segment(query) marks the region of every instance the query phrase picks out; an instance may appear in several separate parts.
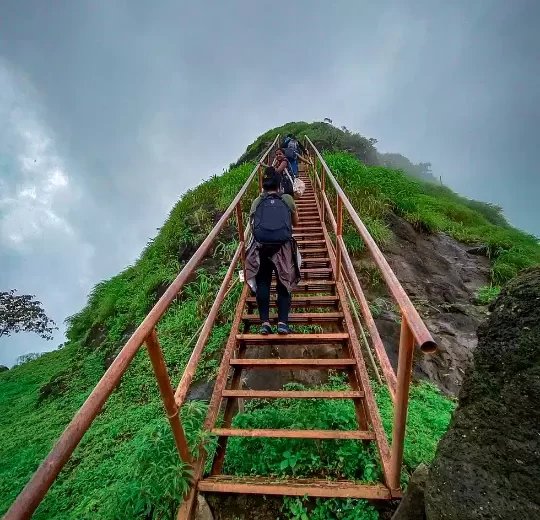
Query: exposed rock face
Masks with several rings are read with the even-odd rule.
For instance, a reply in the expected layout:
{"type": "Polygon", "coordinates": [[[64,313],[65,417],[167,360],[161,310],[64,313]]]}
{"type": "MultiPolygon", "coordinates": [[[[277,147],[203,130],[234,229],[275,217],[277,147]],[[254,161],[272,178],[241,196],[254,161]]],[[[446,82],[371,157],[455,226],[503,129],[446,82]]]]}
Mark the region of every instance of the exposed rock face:
{"type": "Polygon", "coordinates": [[[540,266],[526,271],[508,285],[490,308],[492,315],[478,330],[478,346],[474,354],[473,367],[467,372],[460,397],[460,401],[449,430],[441,440],[435,460],[430,470],[425,495],[426,515],[428,520],[444,520],[493,519],[516,520],[540,518],[540,496],[537,488],[540,481],[540,266]]]}
{"type": "MultiPolygon", "coordinates": [[[[415,376],[431,380],[448,394],[457,395],[461,387],[463,376],[472,359],[472,355],[477,343],[476,330],[485,315],[485,308],[473,305],[477,289],[489,284],[489,261],[486,257],[469,253],[470,247],[461,243],[442,233],[428,234],[419,233],[406,221],[394,215],[389,223],[395,238],[385,250],[387,260],[412,301],[420,312],[439,347],[435,355],[415,357],[415,376]]],[[[399,343],[399,325],[395,311],[386,309],[376,321],[391,362],[397,369],[397,351],[399,343]]]]}
{"type": "Polygon", "coordinates": [[[204,497],[200,493],[197,496],[197,506],[195,516],[195,520],[214,520],[212,513],[208,504],[204,497]]]}
{"type": "Polygon", "coordinates": [[[425,487],[428,474],[428,467],[424,464],[420,464],[414,472],[408,485],[407,490],[395,513],[392,517],[392,520],[426,520],[424,499],[425,487]]]}

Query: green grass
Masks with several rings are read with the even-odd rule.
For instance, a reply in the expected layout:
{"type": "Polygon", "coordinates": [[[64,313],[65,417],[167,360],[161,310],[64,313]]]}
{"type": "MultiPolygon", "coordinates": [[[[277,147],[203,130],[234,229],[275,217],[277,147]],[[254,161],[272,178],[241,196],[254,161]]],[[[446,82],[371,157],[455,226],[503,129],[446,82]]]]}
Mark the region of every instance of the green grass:
{"type": "MultiPolygon", "coordinates": [[[[350,479],[366,483],[378,481],[382,478],[380,462],[374,443],[366,445],[359,441],[337,440],[273,439],[234,437],[229,440],[224,470],[228,474],[245,476],[262,475],[274,476],[278,478],[307,477],[334,479],[350,479]]],[[[349,430],[358,428],[353,405],[350,400],[296,399],[279,399],[263,401],[247,401],[245,413],[235,416],[232,427],[252,429],[262,428],[279,429],[326,429],[349,430]]],[[[426,382],[411,386],[409,411],[404,451],[404,465],[402,481],[405,485],[410,475],[421,462],[429,464],[433,459],[438,441],[447,428],[456,403],[442,395],[436,387],[426,382]]],[[[313,505],[301,499],[286,499],[283,508],[284,518],[303,518],[302,513],[311,518],[356,518],[368,520],[379,518],[377,513],[362,500],[317,500],[313,505]]],[[[393,405],[386,387],[374,385],[375,394],[382,421],[390,443],[393,418],[393,405]]],[[[349,388],[341,377],[333,376],[329,383],[319,388],[328,390],[344,390],[349,388]]],[[[285,387],[290,390],[303,390],[305,386],[298,384],[290,384],[285,387]]]]}
{"type": "Polygon", "coordinates": [[[500,292],[501,288],[500,286],[482,286],[478,291],[476,298],[476,303],[479,305],[488,305],[497,297],[500,292]]]}
{"type": "MultiPolygon", "coordinates": [[[[252,475],[266,475],[296,477],[346,478],[372,483],[382,477],[376,449],[366,449],[362,442],[342,440],[269,439],[234,437],[229,440],[225,465],[225,473],[245,476],[252,475]]],[[[277,429],[325,429],[348,430],[357,429],[357,424],[354,409],[351,400],[295,399],[278,399],[263,401],[248,401],[245,406],[245,413],[235,416],[232,427],[246,429],[266,428],[277,429]]],[[[404,461],[404,480],[421,462],[429,463],[433,458],[438,440],[446,430],[455,402],[443,396],[435,386],[423,382],[411,387],[411,398],[408,421],[408,435],[405,442],[404,461]]],[[[385,387],[373,386],[384,426],[389,436],[392,429],[393,405],[385,387]]],[[[325,390],[344,390],[349,389],[340,376],[334,376],[329,383],[319,388],[325,390]]],[[[285,387],[289,390],[302,390],[307,388],[300,384],[292,383],[285,387]]]]}
{"type": "MultiPolygon", "coordinates": [[[[366,166],[348,153],[326,153],[325,158],[326,162],[376,241],[383,246],[391,240],[391,234],[385,223],[385,215],[392,211],[411,223],[419,230],[429,232],[444,232],[458,240],[480,246],[491,260],[491,278],[495,285],[503,284],[515,276],[523,269],[540,263],[540,246],[537,238],[511,227],[506,221],[497,206],[461,197],[446,187],[423,182],[415,179],[402,172],[378,166],[366,166]]],[[[345,227],[345,239],[352,252],[360,252],[364,244],[345,227]]]]}
{"type": "MultiPolygon", "coordinates": [[[[108,360],[115,354],[158,299],[158,291],[170,283],[236,194],[251,172],[254,165],[245,164],[219,177],[213,177],[197,188],[186,193],[173,209],[156,238],[150,241],[137,262],[115,277],[95,285],[83,310],[68,319],[68,341],[64,348],[0,374],[0,515],[4,513],[103,374],[108,360]],[[183,250],[188,250],[187,258],[180,257],[183,250]]],[[[33,518],[144,518],[149,507],[154,508],[159,518],[159,504],[177,502],[187,479],[173,462],[164,469],[165,476],[176,475],[173,481],[176,491],[159,483],[163,472],[133,474],[134,457],[143,459],[149,449],[158,462],[163,451],[175,455],[150,362],[143,347],[124,375],[121,385],[108,401],[33,518]],[[135,490],[143,485],[149,490],[136,499],[135,490]],[[131,514],[113,513],[120,505],[131,514]],[[155,444],[154,435],[159,435],[163,442],[155,444]]],[[[211,259],[203,264],[192,281],[184,287],[178,302],[172,304],[158,326],[158,333],[173,385],[177,385],[195,343],[187,344],[206,317],[237,244],[232,227],[219,236],[211,259]]],[[[223,306],[198,368],[196,379],[212,378],[219,366],[220,354],[230,331],[230,323],[241,288],[238,283],[223,306]]],[[[253,196],[251,192],[246,199],[246,212],[253,196]]]]}
{"type": "MultiPolygon", "coordinates": [[[[114,277],[96,285],[82,310],[69,318],[66,346],[0,374],[0,516],[4,513],[103,374],[110,361],[196,249],[248,177],[254,165],[243,162],[253,160],[279,132],[308,133],[319,149],[349,151],[369,163],[377,153],[370,139],[323,124],[294,123],[268,132],[250,146],[235,168],[219,176],[214,176],[181,197],[154,239],[150,240],[138,260],[114,277]]],[[[150,363],[143,347],[33,518],[40,519],[82,518],[86,519],[169,518],[186,485],[187,477],[177,458],[150,363]]],[[[493,285],[499,285],[525,267],[540,261],[537,240],[508,226],[497,207],[463,198],[443,187],[421,183],[399,172],[376,166],[366,166],[347,153],[330,153],[325,157],[379,245],[393,240],[386,218],[392,210],[422,230],[444,231],[461,240],[481,245],[491,260],[493,285]]],[[[259,452],[244,449],[241,439],[231,439],[226,468],[239,474],[254,474],[347,476],[369,481],[379,477],[377,454],[360,448],[353,442],[326,442],[323,452],[316,443],[297,444],[294,440],[271,439],[259,452]]],[[[161,320],[158,333],[173,386],[178,383],[194,346],[190,341],[207,314],[238,242],[232,220],[203,264],[161,320]]],[[[354,416],[350,403],[280,400],[246,407],[246,413],[235,418],[235,424],[269,425],[273,427],[353,428],[354,416]]],[[[413,386],[405,455],[405,478],[419,462],[432,459],[438,438],[446,429],[453,405],[430,386],[413,386]]],[[[195,376],[198,381],[215,376],[241,287],[237,285],[224,304],[195,376]]],[[[308,507],[310,518],[374,518],[371,510],[359,501],[320,501],[314,504],[296,498],[284,506],[284,519],[308,507]]],[[[186,404],[181,414],[192,449],[201,440],[200,425],[207,406],[198,402],[186,404]]],[[[389,398],[383,389],[375,388],[384,426],[390,432],[392,414],[389,398]]],[[[350,250],[357,255],[365,248],[349,221],[344,219],[344,235],[350,250]]],[[[377,283],[377,273],[367,267],[362,274],[372,284],[377,283]]],[[[246,213],[257,188],[255,182],[244,203],[246,213]]],[[[371,304],[381,311],[386,303],[377,300],[371,304]]],[[[490,295],[480,291],[479,300],[488,302],[490,295]]],[[[211,452],[216,440],[206,439],[211,452]]],[[[255,447],[260,440],[248,439],[255,447]]]]}

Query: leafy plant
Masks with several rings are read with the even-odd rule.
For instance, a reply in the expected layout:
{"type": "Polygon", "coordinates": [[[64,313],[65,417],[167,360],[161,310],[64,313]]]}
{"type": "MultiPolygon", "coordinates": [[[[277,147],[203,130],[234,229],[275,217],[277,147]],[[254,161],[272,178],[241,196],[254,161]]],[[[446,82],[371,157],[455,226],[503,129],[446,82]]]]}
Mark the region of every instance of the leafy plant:
{"type": "Polygon", "coordinates": [[[500,286],[482,286],[478,291],[476,298],[476,303],[480,305],[488,305],[497,297],[500,292],[501,288],[500,286]]]}
{"type": "Polygon", "coordinates": [[[50,341],[53,337],[53,331],[57,329],[54,321],[47,316],[40,301],[37,301],[33,295],[17,295],[15,290],[8,291],[0,291],[0,337],[5,336],[9,336],[14,333],[25,332],[33,332],[45,339],[50,341]]]}
{"type": "Polygon", "coordinates": [[[376,510],[366,500],[352,499],[317,499],[313,502],[309,502],[307,498],[291,497],[285,497],[281,511],[284,515],[284,519],[295,520],[378,520],[379,516],[376,510]]]}

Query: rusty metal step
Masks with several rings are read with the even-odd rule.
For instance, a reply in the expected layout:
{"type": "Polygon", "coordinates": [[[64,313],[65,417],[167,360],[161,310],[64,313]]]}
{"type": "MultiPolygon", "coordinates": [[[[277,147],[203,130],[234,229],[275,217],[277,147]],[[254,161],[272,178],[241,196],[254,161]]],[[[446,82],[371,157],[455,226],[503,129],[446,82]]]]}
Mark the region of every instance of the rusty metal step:
{"type": "Polygon", "coordinates": [[[258,334],[237,334],[235,340],[249,344],[258,343],[272,344],[283,343],[306,344],[312,343],[318,345],[332,343],[341,343],[349,339],[349,334],[345,332],[341,332],[337,333],[313,333],[299,334],[293,333],[284,335],[276,334],[270,334],[266,335],[258,334]]]}
{"type": "Polygon", "coordinates": [[[305,279],[310,279],[331,277],[333,272],[331,268],[302,268],[301,271],[301,277],[305,279]]]}
{"type": "Polygon", "coordinates": [[[199,491],[244,494],[278,495],[293,496],[305,496],[335,498],[360,498],[376,500],[393,498],[390,490],[382,484],[359,484],[349,481],[332,481],[320,479],[284,479],[273,477],[242,477],[226,475],[209,476],[200,481],[197,486],[199,491]]]}
{"type": "Polygon", "coordinates": [[[312,246],[316,247],[317,244],[325,244],[325,240],[323,239],[311,240],[307,239],[298,244],[301,250],[304,247],[312,246]]]}
{"type": "Polygon", "coordinates": [[[353,366],[357,363],[354,359],[338,358],[321,359],[297,358],[258,358],[254,359],[246,358],[233,358],[230,362],[231,366],[249,369],[305,370],[334,369],[344,368],[349,366],[353,366]]]}
{"type": "Polygon", "coordinates": [[[321,254],[328,253],[328,250],[325,248],[318,248],[314,247],[314,248],[301,249],[303,256],[306,254],[321,254]]]}
{"type": "MultiPolygon", "coordinates": [[[[339,297],[334,295],[312,296],[297,296],[293,294],[291,301],[291,306],[296,308],[323,307],[336,306],[339,302],[339,297]]],[[[256,297],[247,297],[247,304],[256,304],[256,297]]],[[[270,304],[274,305],[278,302],[275,297],[270,299],[270,304]]]]}
{"type": "Polygon", "coordinates": [[[302,259],[302,265],[320,263],[327,264],[331,261],[329,257],[317,257],[313,258],[308,256],[303,256],[302,259]]]}
{"type": "MultiPolygon", "coordinates": [[[[306,324],[321,325],[331,323],[338,323],[342,321],[344,317],[343,312],[335,312],[325,313],[319,312],[321,313],[289,313],[289,324],[306,324]]],[[[243,321],[254,321],[259,322],[260,318],[259,314],[245,314],[241,317],[243,321]]],[[[270,321],[275,323],[278,318],[277,314],[273,313],[269,315],[270,321]]]]}
{"type": "Polygon", "coordinates": [[[375,436],[373,432],[369,431],[355,430],[346,431],[332,430],[297,430],[275,429],[246,429],[224,428],[217,428],[212,430],[212,433],[219,436],[236,437],[280,438],[315,439],[336,439],[359,440],[375,440],[375,436]]]}
{"type": "MultiPolygon", "coordinates": [[[[324,292],[333,291],[335,287],[335,280],[311,279],[300,281],[297,286],[293,291],[297,293],[306,292],[324,292]]],[[[276,290],[276,285],[275,283],[271,285],[271,290],[274,291],[276,290]]]]}
{"type": "Polygon", "coordinates": [[[311,241],[311,239],[316,239],[324,236],[323,232],[322,227],[320,229],[313,231],[308,232],[300,231],[293,232],[293,236],[298,243],[298,245],[302,245],[304,241],[311,241]]]}
{"type": "Polygon", "coordinates": [[[313,390],[303,391],[289,391],[279,390],[275,391],[269,390],[257,390],[241,389],[239,390],[223,390],[222,396],[229,398],[239,398],[274,399],[287,398],[310,399],[358,399],[364,397],[364,391],[317,391],[313,390]]]}

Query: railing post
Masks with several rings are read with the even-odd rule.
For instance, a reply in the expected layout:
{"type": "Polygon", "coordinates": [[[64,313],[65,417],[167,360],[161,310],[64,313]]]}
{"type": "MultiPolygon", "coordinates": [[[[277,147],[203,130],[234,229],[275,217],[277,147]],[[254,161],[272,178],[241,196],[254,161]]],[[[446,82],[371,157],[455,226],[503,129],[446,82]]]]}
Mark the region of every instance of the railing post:
{"type": "Polygon", "coordinates": [[[263,170],[262,165],[259,165],[258,172],[259,189],[259,193],[262,193],[263,189],[263,170]]]}
{"type": "Polygon", "coordinates": [[[402,315],[398,362],[396,396],[394,406],[394,418],[392,434],[391,463],[391,481],[389,485],[391,489],[399,489],[400,485],[400,478],[403,455],[408,406],[410,380],[411,380],[413,354],[414,348],[414,338],[409,326],[403,314],[402,315]]]}
{"type": "Polygon", "coordinates": [[[244,281],[247,282],[246,275],[246,268],[245,261],[246,257],[245,240],[243,223],[242,216],[241,202],[238,202],[236,208],[237,224],[238,228],[240,245],[241,249],[241,256],[242,266],[244,277],[244,281]]]}
{"type": "Polygon", "coordinates": [[[325,206],[324,202],[325,188],[325,178],[326,178],[324,166],[325,165],[321,164],[321,219],[324,226],[325,220],[325,206]]]}
{"type": "Polygon", "coordinates": [[[173,434],[176,446],[182,461],[190,465],[192,461],[184,431],[179,416],[179,410],[175,402],[173,389],[171,385],[158,339],[157,334],[154,327],[147,337],[145,342],[158,384],[159,389],[173,434]]]}
{"type": "Polygon", "coordinates": [[[342,237],[342,230],[343,226],[342,219],[343,212],[342,211],[342,198],[338,193],[337,198],[337,214],[336,237],[336,281],[340,281],[341,271],[341,258],[342,254],[341,245],[341,240],[338,239],[342,237]]]}

